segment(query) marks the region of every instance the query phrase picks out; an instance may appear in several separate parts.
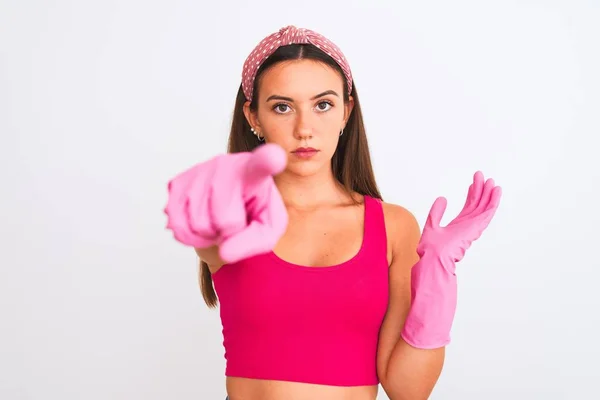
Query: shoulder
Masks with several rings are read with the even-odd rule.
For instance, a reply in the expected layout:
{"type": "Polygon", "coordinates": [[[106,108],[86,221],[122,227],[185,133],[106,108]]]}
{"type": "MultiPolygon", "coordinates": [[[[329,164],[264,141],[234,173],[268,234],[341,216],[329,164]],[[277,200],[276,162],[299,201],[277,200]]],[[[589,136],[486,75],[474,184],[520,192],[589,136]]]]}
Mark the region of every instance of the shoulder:
{"type": "Polygon", "coordinates": [[[391,251],[392,261],[399,258],[412,260],[416,254],[416,250],[421,234],[421,230],[418,222],[414,214],[406,208],[400,205],[382,202],[385,223],[388,240],[388,245],[391,251]]]}
{"type": "Polygon", "coordinates": [[[406,236],[407,235],[420,235],[420,226],[414,214],[406,208],[400,205],[382,202],[382,205],[386,227],[390,228],[387,230],[396,235],[406,236]]]}

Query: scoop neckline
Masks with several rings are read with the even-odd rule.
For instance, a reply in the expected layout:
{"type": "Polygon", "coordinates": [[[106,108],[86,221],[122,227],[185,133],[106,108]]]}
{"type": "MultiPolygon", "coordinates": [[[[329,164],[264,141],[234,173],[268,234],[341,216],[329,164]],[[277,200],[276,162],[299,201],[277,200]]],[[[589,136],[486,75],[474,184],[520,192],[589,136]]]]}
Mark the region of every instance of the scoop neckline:
{"type": "Polygon", "coordinates": [[[319,265],[315,266],[309,266],[295,263],[285,260],[280,257],[272,250],[268,252],[268,256],[276,262],[284,266],[299,270],[312,271],[331,271],[338,270],[351,264],[355,264],[362,256],[366,248],[368,215],[367,209],[369,200],[367,195],[363,195],[363,204],[364,208],[363,213],[363,232],[361,245],[356,254],[347,260],[337,264],[322,266],[319,265]]]}

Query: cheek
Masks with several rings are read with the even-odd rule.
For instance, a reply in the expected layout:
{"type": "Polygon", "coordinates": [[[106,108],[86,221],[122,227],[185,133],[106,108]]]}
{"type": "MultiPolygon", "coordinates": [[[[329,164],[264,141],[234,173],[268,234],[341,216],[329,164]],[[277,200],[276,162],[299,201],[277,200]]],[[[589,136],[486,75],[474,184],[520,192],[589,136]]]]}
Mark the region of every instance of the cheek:
{"type": "Polygon", "coordinates": [[[332,153],[335,149],[339,141],[341,128],[342,128],[342,119],[343,115],[333,115],[333,112],[332,115],[328,116],[323,125],[323,138],[324,142],[326,142],[328,146],[332,148],[332,153]]]}
{"type": "Polygon", "coordinates": [[[335,137],[339,136],[340,131],[343,125],[344,113],[343,109],[337,108],[334,113],[329,114],[324,121],[326,125],[326,132],[333,135],[335,137]]]}
{"type": "Polygon", "coordinates": [[[294,131],[294,124],[281,119],[272,124],[264,123],[263,127],[269,141],[280,145],[285,148],[295,144],[294,131]]]}
{"type": "Polygon", "coordinates": [[[323,147],[325,147],[329,158],[331,158],[335,152],[337,148],[339,141],[339,132],[336,133],[335,128],[334,129],[334,130],[329,132],[326,136],[323,141],[323,147]]]}
{"type": "Polygon", "coordinates": [[[263,129],[267,134],[272,135],[281,135],[286,132],[293,128],[294,121],[292,116],[287,116],[279,115],[269,109],[265,108],[258,113],[258,118],[263,129]]]}

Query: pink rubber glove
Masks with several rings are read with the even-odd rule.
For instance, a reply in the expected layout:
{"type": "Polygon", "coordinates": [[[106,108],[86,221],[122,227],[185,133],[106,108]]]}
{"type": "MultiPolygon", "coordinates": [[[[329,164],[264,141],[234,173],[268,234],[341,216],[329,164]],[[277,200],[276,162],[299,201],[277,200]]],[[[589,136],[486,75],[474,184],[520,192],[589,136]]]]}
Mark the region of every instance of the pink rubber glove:
{"type": "Polygon", "coordinates": [[[198,164],[173,178],[168,185],[169,194],[168,203],[164,211],[168,217],[167,229],[171,229],[176,240],[186,245],[198,248],[207,248],[215,245],[219,246],[219,255],[224,262],[231,263],[272,250],[287,228],[288,214],[280,194],[273,180],[273,176],[285,169],[287,157],[283,149],[273,144],[263,144],[252,152],[235,153],[216,156],[208,161],[198,164]]]}
{"type": "Polygon", "coordinates": [[[416,251],[421,258],[412,268],[411,307],[401,334],[404,340],[413,347],[427,349],[442,347],[450,343],[450,333],[456,309],[457,299],[457,282],[454,265],[461,260],[472,243],[479,238],[492,219],[500,202],[502,188],[494,185],[494,179],[489,179],[484,183],[483,174],[479,171],[474,174],[473,182],[469,188],[465,204],[458,216],[445,227],[439,226],[448,202],[444,197],[437,198],[431,209],[416,251]]]}

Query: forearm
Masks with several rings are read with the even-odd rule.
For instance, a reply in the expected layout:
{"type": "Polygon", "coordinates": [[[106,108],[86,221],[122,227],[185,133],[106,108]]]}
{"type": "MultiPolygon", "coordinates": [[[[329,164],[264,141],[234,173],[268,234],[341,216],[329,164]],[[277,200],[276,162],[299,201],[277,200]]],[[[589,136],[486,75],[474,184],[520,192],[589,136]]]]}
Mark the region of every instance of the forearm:
{"type": "Polygon", "coordinates": [[[445,347],[450,341],[450,330],[456,307],[456,277],[454,273],[454,265],[445,257],[441,257],[433,251],[425,251],[411,270],[411,304],[402,327],[396,326],[398,334],[394,339],[394,345],[390,352],[386,362],[382,384],[391,400],[414,400],[427,399],[432,391],[440,375],[444,363],[445,347]]]}
{"type": "Polygon", "coordinates": [[[201,249],[199,248],[195,248],[195,252],[202,261],[206,262],[209,266],[214,268],[219,267],[225,264],[225,260],[224,262],[219,255],[219,250],[218,246],[213,246],[201,249]]]}
{"type": "Polygon", "coordinates": [[[427,399],[432,391],[442,370],[445,354],[445,348],[450,342],[450,333],[457,305],[457,294],[456,263],[460,261],[473,241],[478,239],[491,220],[499,204],[501,193],[500,187],[494,185],[493,179],[484,180],[482,172],[478,171],[474,176],[464,207],[458,216],[444,227],[440,225],[446,206],[446,198],[438,197],[431,208],[426,224],[416,249],[419,259],[410,270],[410,305],[403,305],[402,298],[393,288],[398,288],[405,293],[407,287],[401,279],[402,285],[391,283],[390,290],[390,307],[396,312],[388,312],[387,325],[382,326],[380,345],[380,361],[378,367],[380,380],[391,400],[414,400],[427,399]],[[400,318],[397,309],[402,307],[407,314],[405,319],[400,318]]]}
{"type": "Polygon", "coordinates": [[[401,333],[403,339],[412,346],[421,349],[433,349],[445,346],[450,343],[450,333],[457,305],[457,281],[454,262],[447,256],[441,255],[436,249],[422,249],[419,261],[413,267],[411,271],[411,305],[401,333]]]}
{"type": "Polygon", "coordinates": [[[428,399],[441,373],[443,367],[445,356],[445,347],[433,349],[421,349],[413,347],[400,337],[389,358],[385,374],[381,379],[383,389],[391,400],[424,400],[428,399]]]}

